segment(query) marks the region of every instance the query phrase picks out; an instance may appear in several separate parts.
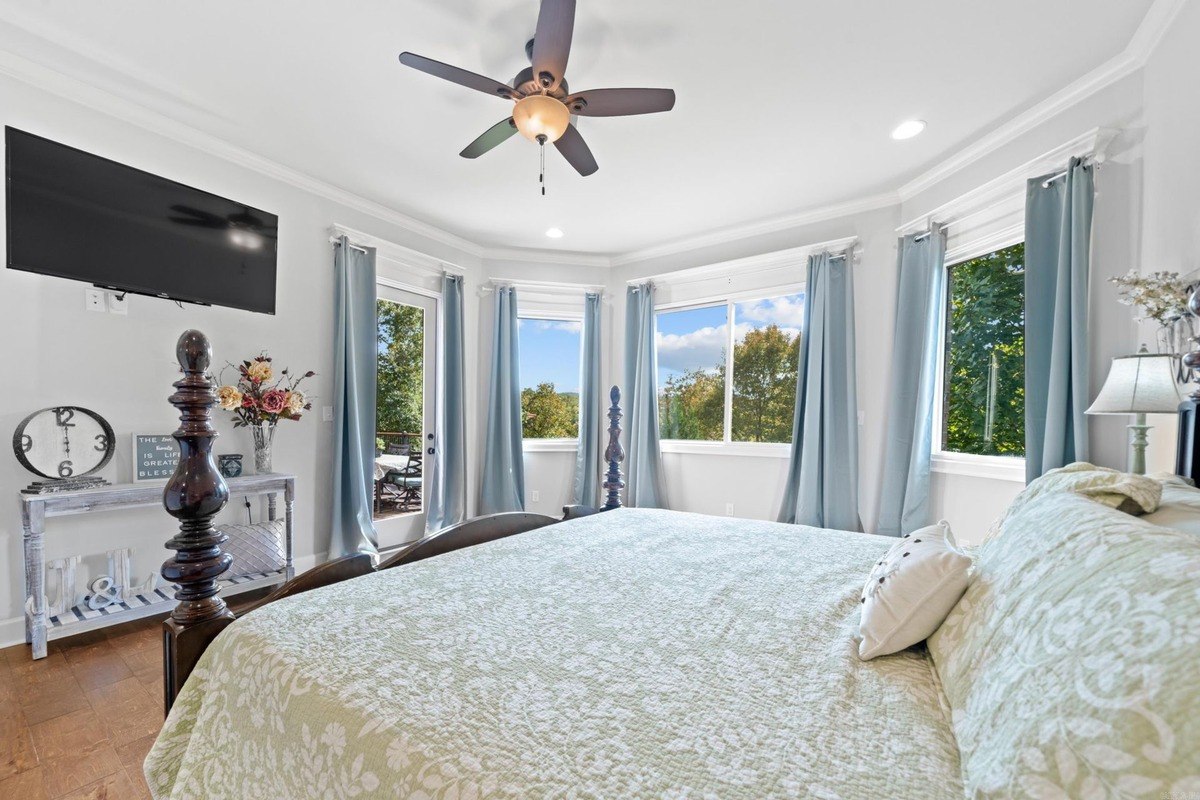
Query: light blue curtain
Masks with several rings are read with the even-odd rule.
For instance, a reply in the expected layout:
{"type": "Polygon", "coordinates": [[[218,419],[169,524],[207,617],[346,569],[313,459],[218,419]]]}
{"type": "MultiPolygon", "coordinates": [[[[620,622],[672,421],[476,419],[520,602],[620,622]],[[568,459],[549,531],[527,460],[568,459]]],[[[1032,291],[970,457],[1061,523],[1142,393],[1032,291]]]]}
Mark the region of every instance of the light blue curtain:
{"type": "Polygon", "coordinates": [[[331,559],[357,552],[376,553],[377,538],[372,521],[372,502],[374,486],[377,345],[375,249],[353,247],[344,235],[336,244],[334,260],[335,286],[335,316],[334,417],[332,519],[329,555],[331,559]]]}
{"type": "Polygon", "coordinates": [[[1026,207],[1025,276],[1025,360],[1026,478],[1029,482],[1048,470],[1089,458],[1086,411],[1089,397],[1088,332],[1089,275],[1094,192],[1093,168],[1073,157],[1064,178],[1049,181],[1050,175],[1028,181],[1026,207]]]}
{"type": "Polygon", "coordinates": [[[944,231],[935,225],[929,233],[909,235],[900,240],[898,246],[898,289],[891,366],[892,373],[887,422],[888,426],[878,527],[878,533],[899,536],[932,523],[929,504],[931,454],[933,445],[933,416],[937,378],[938,351],[943,326],[946,284],[944,231]]]}
{"type": "Polygon", "coordinates": [[[790,462],[784,498],[778,518],[782,522],[856,531],[861,530],[858,503],[858,460],[854,304],[852,268],[847,257],[823,253],[808,257],[803,337],[799,360],[797,389],[790,462]]]}
{"type": "Polygon", "coordinates": [[[458,275],[444,274],[442,282],[441,325],[438,346],[438,385],[436,394],[434,454],[427,500],[426,531],[432,532],[466,520],[466,445],[464,347],[463,277],[458,275]]]}
{"type": "Polygon", "coordinates": [[[652,508],[668,508],[664,485],[659,437],[655,340],[654,288],[651,283],[627,287],[625,333],[625,381],[623,398],[626,430],[627,505],[631,507],[652,508]]]}
{"type": "Polygon", "coordinates": [[[480,505],[480,514],[524,510],[524,486],[522,440],[522,415],[520,397],[518,325],[516,290],[511,287],[496,287],[494,294],[494,314],[491,369],[480,505]]]}
{"type": "Polygon", "coordinates": [[[601,351],[600,347],[601,295],[597,293],[587,293],[585,299],[581,341],[581,366],[579,422],[579,442],[577,450],[574,490],[574,503],[597,507],[599,503],[599,490],[600,456],[603,433],[601,426],[602,394],[600,367],[601,351]]]}

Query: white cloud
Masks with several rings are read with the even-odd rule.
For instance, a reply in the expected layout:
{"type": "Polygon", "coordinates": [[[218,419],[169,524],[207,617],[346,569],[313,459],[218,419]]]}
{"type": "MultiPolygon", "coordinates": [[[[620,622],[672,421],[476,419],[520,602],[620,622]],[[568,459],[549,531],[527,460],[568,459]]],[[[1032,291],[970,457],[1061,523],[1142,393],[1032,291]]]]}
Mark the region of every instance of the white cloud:
{"type": "Polygon", "coordinates": [[[581,333],[582,327],[582,321],[537,319],[527,318],[518,318],[518,327],[523,328],[527,325],[538,331],[557,331],[573,333],[581,333]]]}
{"type": "Polygon", "coordinates": [[[804,300],[803,295],[794,295],[736,304],[735,317],[764,325],[775,324],[782,328],[799,329],[803,327],[804,300]]]}
{"type": "Polygon", "coordinates": [[[659,367],[664,370],[685,371],[700,368],[711,371],[722,362],[724,351],[728,343],[728,326],[723,324],[719,326],[701,328],[685,334],[665,334],[661,332],[656,333],[656,345],[659,367]]]}

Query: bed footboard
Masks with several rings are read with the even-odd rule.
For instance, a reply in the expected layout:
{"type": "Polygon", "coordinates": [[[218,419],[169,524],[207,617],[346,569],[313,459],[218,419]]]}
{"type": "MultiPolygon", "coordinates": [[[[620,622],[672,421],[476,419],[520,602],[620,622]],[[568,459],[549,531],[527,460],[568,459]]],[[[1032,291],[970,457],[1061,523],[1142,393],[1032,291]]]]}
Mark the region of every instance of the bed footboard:
{"type": "MultiPolygon", "coordinates": [[[[206,647],[236,618],[219,595],[218,577],[229,568],[232,557],[221,549],[227,537],[214,528],[213,519],[228,501],[228,489],[212,457],[212,443],[216,435],[210,414],[217,401],[216,388],[208,372],[212,357],[210,342],[201,331],[189,330],[180,337],[175,351],[183,373],[169,401],[179,410],[181,423],[174,435],[181,449],[178,467],[164,489],[164,508],[179,521],[180,531],[165,545],[176,553],[164,563],[160,574],[177,587],[178,604],[164,624],[164,703],[168,712],[206,647]]],[[[562,520],[544,515],[515,511],[475,518],[436,532],[404,548],[376,566],[372,556],[359,553],[332,560],[289,580],[263,599],[240,610],[241,614],[285,597],[478,544],[537,529],[562,520]]],[[[619,507],[623,483],[620,467],[625,455],[619,442],[621,413],[617,386],[611,390],[609,441],[605,454],[608,468],[605,478],[606,501],[600,509],[575,505],[566,519],[619,507]]]]}

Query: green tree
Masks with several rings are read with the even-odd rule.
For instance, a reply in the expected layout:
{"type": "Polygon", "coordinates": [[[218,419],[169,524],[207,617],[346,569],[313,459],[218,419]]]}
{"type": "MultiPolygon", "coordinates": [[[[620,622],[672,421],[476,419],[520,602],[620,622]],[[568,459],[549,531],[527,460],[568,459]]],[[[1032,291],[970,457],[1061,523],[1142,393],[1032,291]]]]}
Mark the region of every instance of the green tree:
{"type": "Polygon", "coordinates": [[[947,334],[945,385],[946,418],[944,448],[954,452],[1019,456],[1024,454],[1024,245],[1020,244],[955,265],[949,269],[949,324],[947,334]]]}
{"type": "MultiPolygon", "coordinates": [[[[752,330],[735,345],[733,357],[733,441],[790,442],[793,421],[800,340],[800,335],[790,336],[776,324],[752,330]]],[[[694,369],[667,379],[659,395],[660,432],[664,439],[720,441],[724,436],[725,367],[723,358],[713,369],[694,369]]]]}
{"type": "Polygon", "coordinates": [[[661,437],[669,439],[698,440],[721,440],[723,436],[723,413],[725,386],[723,366],[715,370],[696,369],[668,378],[659,396],[659,408],[661,437]]]}
{"type": "Polygon", "coordinates": [[[523,438],[578,438],[579,399],[577,395],[557,392],[553,383],[546,382],[540,384],[535,388],[524,388],[521,393],[521,404],[523,420],[522,432],[523,438]]]}
{"type": "Polygon", "coordinates": [[[790,336],[774,323],[766,327],[749,330],[741,341],[735,345],[733,377],[732,440],[737,441],[770,442],[789,442],[791,438],[797,382],[797,373],[801,335],[790,336]]]}
{"type": "Polygon", "coordinates": [[[422,433],[423,405],[424,313],[422,309],[381,299],[377,303],[377,431],[422,433]]]}

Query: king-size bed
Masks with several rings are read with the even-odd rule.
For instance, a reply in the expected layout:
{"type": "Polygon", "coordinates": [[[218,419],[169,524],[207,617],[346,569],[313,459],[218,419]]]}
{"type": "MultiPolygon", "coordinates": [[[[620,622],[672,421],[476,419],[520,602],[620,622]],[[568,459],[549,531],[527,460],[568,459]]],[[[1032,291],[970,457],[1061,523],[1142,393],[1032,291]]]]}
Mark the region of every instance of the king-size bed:
{"type": "MultiPolygon", "coordinates": [[[[172,571],[195,599],[166,627],[169,717],[145,764],[149,785],[158,800],[241,798],[771,798],[1113,797],[1200,790],[1200,688],[1192,671],[1200,649],[1200,539],[1142,521],[1079,495],[1066,493],[1031,499],[1006,520],[1002,537],[984,547],[970,588],[928,645],[862,661],[856,644],[864,578],[896,540],[872,535],[666,511],[616,508],[559,522],[527,514],[503,515],[434,536],[377,567],[357,558],[312,577],[234,620],[196,576],[216,567],[172,571]]],[[[208,477],[199,339],[181,348],[185,387],[181,469],[189,480],[174,506],[193,565],[221,558],[206,523],[215,511],[201,500],[208,477]]],[[[610,448],[610,477],[620,460],[610,448]]]]}

